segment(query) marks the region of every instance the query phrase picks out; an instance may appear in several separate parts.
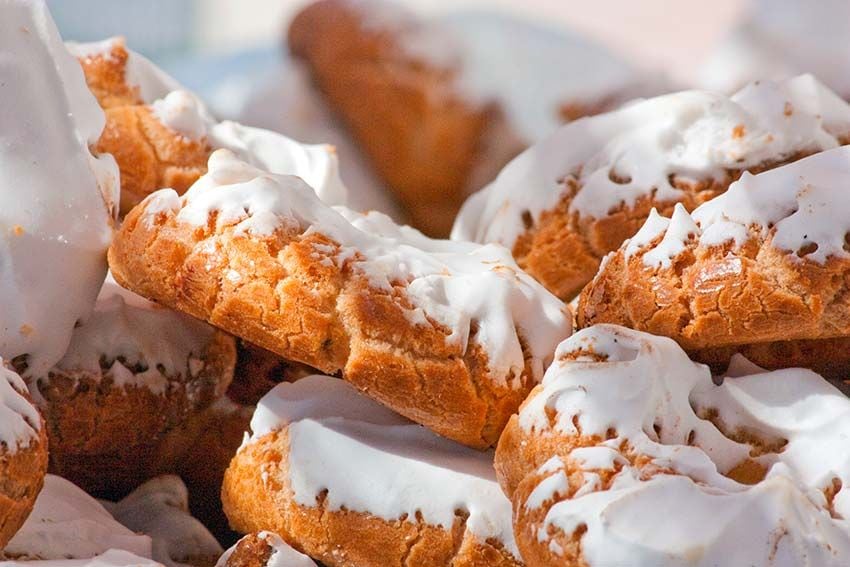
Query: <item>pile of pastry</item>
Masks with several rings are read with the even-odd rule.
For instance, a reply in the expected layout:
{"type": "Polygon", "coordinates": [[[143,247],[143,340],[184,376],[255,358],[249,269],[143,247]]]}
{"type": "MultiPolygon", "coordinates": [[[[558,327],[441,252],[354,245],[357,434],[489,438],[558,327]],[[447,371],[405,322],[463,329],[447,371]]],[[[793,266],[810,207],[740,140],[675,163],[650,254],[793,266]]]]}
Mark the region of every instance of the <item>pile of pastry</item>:
{"type": "Polygon", "coordinates": [[[595,101],[604,113],[571,120],[514,157],[454,215],[469,188],[486,137],[505,109],[468,91],[461,65],[422,22],[361,0],[325,0],[304,9],[288,35],[321,91],[420,227],[435,233],[453,223],[450,239],[434,239],[381,213],[351,210],[333,146],[302,144],[279,134],[216,119],[204,102],[116,38],[93,44],[63,44],[43,2],[14,0],[0,4],[0,355],[0,548],[8,562],[64,566],[523,566],[842,566],[850,564],[850,401],[841,391],[850,372],[850,106],[811,76],[750,84],[733,95],[689,90],[619,105],[613,96],[595,101]]]}

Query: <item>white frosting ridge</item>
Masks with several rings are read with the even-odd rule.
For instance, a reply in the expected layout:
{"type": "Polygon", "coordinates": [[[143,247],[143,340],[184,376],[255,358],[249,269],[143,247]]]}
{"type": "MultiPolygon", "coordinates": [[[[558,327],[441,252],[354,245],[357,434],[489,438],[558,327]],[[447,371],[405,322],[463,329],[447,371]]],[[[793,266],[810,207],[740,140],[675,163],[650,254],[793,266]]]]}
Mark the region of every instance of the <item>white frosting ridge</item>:
{"type": "Polygon", "coordinates": [[[507,383],[511,376],[519,378],[525,366],[520,336],[527,341],[534,376],[540,376],[557,342],[569,334],[571,325],[566,306],[518,268],[509,251],[497,245],[479,245],[431,239],[412,229],[395,225],[387,217],[375,213],[366,217],[352,213],[341,214],[320,201],[310,187],[295,177],[267,173],[241,161],[230,151],[218,150],[210,157],[208,171],[181,198],[173,191],[165,190],[152,194],[146,201],[146,215],[151,216],[166,212],[176,215],[177,220],[196,226],[207,225],[210,213],[216,211],[218,225],[236,225],[236,232],[262,237],[270,235],[279,228],[296,226],[303,230],[319,232],[337,241],[344,249],[336,261],[351,261],[354,268],[367,277],[374,288],[391,290],[393,283],[407,282],[406,293],[416,307],[411,313],[411,322],[429,324],[426,316],[451,330],[447,340],[466,350],[472,323],[478,323],[477,339],[487,354],[490,374],[498,383],[507,383]],[[346,216],[357,219],[353,224],[346,216]]]}
{"type": "Polygon", "coordinates": [[[147,481],[122,500],[116,503],[104,502],[106,507],[118,521],[128,528],[147,535],[152,539],[152,558],[168,567],[189,567],[182,561],[202,557],[206,558],[219,556],[222,552],[221,546],[203,524],[189,514],[188,499],[188,490],[179,477],[172,475],[163,475],[147,481]]]}
{"type": "MultiPolygon", "coordinates": [[[[850,562],[850,526],[845,519],[850,513],[850,456],[845,448],[850,434],[850,401],[816,373],[798,368],[733,377],[716,386],[706,366],[691,362],[674,341],[606,324],[585,329],[561,344],[543,382],[543,390],[524,407],[518,420],[525,431],[550,429],[547,411],[555,414],[553,430],[567,436],[580,435],[603,437],[612,428],[616,436],[593,447],[578,449],[567,456],[573,470],[584,470],[585,484],[572,496],[550,506],[538,533],[539,542],[547,542],[549,527],[557,527],[569,534],[583,524],[587,530],[581,538],[582,555],[589,566],[632,564],[657,566],[774,565],[778,567],[802,565],[836,566],[850,562]],[[724,475],[749,458],[765,468],[764,480],[747,486],[724,475]],[[765,442],[767,451],[727,437],[730,432],[745,432],[765,442]],[[608,356],[604,363],[584,356],[572,361],[562,358],[582,350],[608,356]],[[599,471],[614,473],[609,489],[599,489],[599,471]],[[714,409],[725,433],[699,413],[714,409]],[[650,462],[638,466],[629,457],[646,456],[650,462]],[[838,489],[829,504],[824,491],[838,489]],[[780,451],[769,449],[784,443],[780,451]]],[[[535,509],[558,494],[565,498],[563,461],[552,459],[537,472],[546,476],[523,505],[535,509]]]]}
{"type": "MultiPolygon", "coordinates": [[[[155,304],[119,286],[109,274],[102,288],[93,313],[84,323],[75,329],[67,352],[52,370],[64,373],[82,373],[88,378],[100,380],[107,374],[116,387],[145,387],[157,394],[167,394],[169,379],[181,376],[187,380],[198,375],[204,368],[204,353],[215,332],[213,328],[198,320],[155,304]],[[112,363],[106,372],[101,366],[102,359],[112,363]],[[139,366],[146,369],[134,373],[139,366]]],[[[32,396],[39,400],[38,380],[30,380],[32,396]]],[[[48,373],[39,379],[50,379],[48,373]]]]}
{"type": "Polygon", "coordinates": [[[120,523],[96,500],[74,484],[60,477],[48,474],[45,478],[44,485],[36,500],[33,510],[22,527],[5,547],[4,552],[7,556],[29,560],[90,559],[111,549],[122,550],[144,557],[152,557],[152,545],[150,536],[135,533],[120,523]]]}
{"type": "Polygon", "coordinates": [[[638,198],[654,194],[656,201],[681,201],[682,191],[670,184],[671,175],[695,181],[723,178],[724,173],[792,157],[799,153],[820,151],[839,146],[839,137],[850,134],[850,106],[807,74],[781,83],[767,82],[753,83],[730,97],[714,92],[686,91],[632,103],[619,110],[570,123],[522,153],[504,168],[494,182],[468,200],[462,209],[452,234],[453,238],[483,242],[499,242],[510,247],[526,229],[523,217],[531,216],[535,223],[543,212],[554,207],[565,192],[565,179],[573,179],[579,188],[568,209],[585,217],[603,218],[619,206],[633,206],[638,198]]]}
{"type": "MultiPolygon", "coordinates": [[[[272,549],[272,553],[264,567],[316,567],[316,563],[306,555],[299,552],[290,546],[279,536],[273,532],[262,531],[257,534],[259,538],[263,539],[272,549]]],[[[224,552],[215,567],[227,567],[228,560],[235,550],[239,542],[224,552]]]]}
{"type": "Polygon", "coordinates": [[[466,527],[481,542],[491,538],[500,541],[509,552],[519,557],[513,537],[510,504],[495,480],[492,452],[476,451],[438,436],[359,394],[348,383],[331,377],[314,375],[295,382],[280,384],[260,401],[251,424],[254,439],[288,426],[289,444],[288,467],[290,484],[296,503],[309,507],[315,506],[319,494],[327,490],[325,505],[331,510],[345,509],[373,515],[388,521],[420,514],[424,522],[450,530],[456,518],[455,511],[462,510],[469,514],[466,527]]]}
{"type": "Polygon", "coordinates": [[[41,418],[37,410],[23,395],[26,391],[26,385],[19,375],[6,367],[4,361],[0,357],[0,444],[5,445],[5,450],[10,453],[14,453],[20,448],[26,448],[32,442],[38,439],[38,433],[41,428],[41,418]]]}
{"type": "Polygon", "coordinates": [[[0,354],[8,360],[27,353],[30,372],[45,372],[65,352],[74,324],[88,316],[106,271],[105,253],[112,237],[112,208],[117,201],[118,173],[112,156],[93,157],[88,148],[97,141],[104,126],[104,115],[87,87],[79,64],[67,51],[43,2],[14,0],[0,5],[0,124],[0,295],[4,299],[0,314],[0,354]]]}
{"type": "Polygon", "coordinates": [[[757,234],[772,235],[771,244],[778,249],[793,253],[790,258],[799,260],[798,252],[804,251],[803,258],[823,264],[828,258],[849,259],[845,235],[850,234],[850,146],[843,146],[816,154],[793,163],[755,175],[746,173],[723,194],[697,208],[689,215],[679,204],[669,221],[654,213],[634,238],[625,245],[626,258],[644,249],[643,264],[650,267],[669,266],[671,260],[683,250],[688,240],[695,239],[697,246],[709,247],[730,243],[738,247],[757,234]],[[662,234],[663,238],[652,247],[653,240],[662,234]]]}

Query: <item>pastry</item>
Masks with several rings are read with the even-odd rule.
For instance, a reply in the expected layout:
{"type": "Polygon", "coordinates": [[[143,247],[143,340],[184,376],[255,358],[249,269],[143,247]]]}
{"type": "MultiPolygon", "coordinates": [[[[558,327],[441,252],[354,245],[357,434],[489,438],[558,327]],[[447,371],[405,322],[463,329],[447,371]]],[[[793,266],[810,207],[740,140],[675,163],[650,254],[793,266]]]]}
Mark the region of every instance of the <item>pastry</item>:
{"type": "Polygon", "coordinates": [[[75,324],[89,315],[106,272],[105,253],[111,239],[114,205],[117,201],[118,173],[110,156],[94,155],[88,149],[98,140],[104,125],[104,116],[85,84],[81,70],[65,48],[43,2],[5,2],[0,20],[0,98],[5,109],[0,115],[0,237],[0,356],[28,372],[43,373],[63,356],[75,324]]]}
{"type": "Polygon", "coordinates": [[[850,106],[810,76],[801,76],[781,83],[765,82],[751,84],[730,98],[714,92],[687,91],[638,102],[613,112],[573,122],[526,151],[506,166],[494,182],[466,202],[455,224],[452,238],[480,242],[498,242],[511,248],[519,264],[560,298],[570,300],[594,276],[603,257],[637,232],[653,208],[669,215],[677,202],[689,210],[722,193],[745,171],[762,171],[850,141],[850,106]]]}
{"type": "Polygon", "coordinates": [[[501,492],[492,468],[492,453],[478,452],[439,437],[359,394],[350,384],[334,378],[316,375],[291,383],[280,384],[261,401],[251,423],[252,436],[238,451],[226,474],[221,497],[233,528],[243,532],[267,530],[278,534],[299,549],[330,567],[352,565],[363,567],[392,565],[443,566],[517,566],[522,564],[513,541],[509,502],[501,492]]]}
{"type": "Polygon", "coordinates": [[[670,220],[654,212],[637,234],[609,257],[591,284],[582,292],[577,315],[580,327],[606,322],[671,337],[695,358],[723,365],[734,352],[741,352],[761,365],[774,368],[792,365],[811,366],[830,371],[830,377],[845,378],[850,367],[850,302],[846,299],[850,282],[850,209],[847,189],[850,184],[850,145],[829,150],[759,175],[746,174],[724,194],[697,208],[691,215],[678,205],[670,220]]]}
{"type": "Polygon", "coordinates": [[[236,544],[222,555],[216,567],[316,567],[315,563],[307,556],[295,550],[274,533],[268,532],[258,532],[258,533],[246,535],[236,544]]]}
{"type": "Polygon", "coordinates": [[[0,480],[0,551],[23,524],[33,508],[37,495],[41,489],[47,467],[47,438],[43,421],[35,407],[30,403],[23,380],[15,373],[6,367],[0,358],[0,480]]]}
{"type": "Polygon", "coordinates": [[[517,543],[528,565],[641,566],[723,565],[838,566],[850,562],[850,536],[844,519],[850,511],[846,488],[850,479],[850,460],[844,448],[850,425],[850,401],[815,373],[801,368],[767,372],[738,357],[731,377],[715,382],[706,366],[691,362],[674,341],[615,326],[599,325],[581,331],[559,346],[555,363],[509,425],[497,451],[496,461],[502,480],[512,495],[517,543]]]}
{"type": "Polygon", "coordinates": [[[121,169],[121,213],[125,214],[135,205],[155,190],[168,187],[182,193],[205,172],[207,159],[215,148],[228,148],[246,160],[273,172],[299,175],[309,182],[326,201],[332,204],[344,204],[346,191],[338,177],[337,160],[332,147],[325,145],[307,146],[270,131],[246,127],[234,122],[216,122],[202,102],[149,62],[126,48],[122,40],[115,39],[91,44],[71,44],[85,71],[89,86],[104,106],[108,122],[96,146],[97,151],[112,154],[121,169]]]}
{"type": "Polygon", "coordinates": [[[364,215],[324,205],[307,184],[295,177],[270,174],[246,164],[229,151],[219,150],[210,157],[209,170],[182,198],[169,189],[154,193],[127,216],[110,250],[110,265],[118,282],[153,300],[205,320],[281,356],[343,377],[372,397],[441,434],[471,446],[484,448],[495,443],[503,426],[547,365],[555,344],[570,332],[570,314],[565,306],[517,268],[507,249],[431,239],[408,227],[400,227],[381,214],[364,215]]]}
{"type": "Polygon", "coordinates": [[[122,524],[137,533],[143,533],[150,537],[152,542],[152,558],[166,565],[200,567],[213,567],[222,552],[221,546],[203,524],[190,514],[188,490],[179,477],[172,475],[162,475],[147,481],[119,502],[102,502],[107,510],[122,524]]]}
{"type": "Polygon", "coordinates": [[[44,375],[33,375],[28,379],[31,394],[44,414],[49,438],[51,471],[66,477],[95,495],[110,497],[122,496],[152,474],[156,466],[151,457],[152,452],[168,433],[211,404],[224,393],[232,378],[236,357],[234,338],[199,321],[157,305],[121,288],[109,277],[103,287],[91,316],[75,329],[66,355],[44,375]]]}

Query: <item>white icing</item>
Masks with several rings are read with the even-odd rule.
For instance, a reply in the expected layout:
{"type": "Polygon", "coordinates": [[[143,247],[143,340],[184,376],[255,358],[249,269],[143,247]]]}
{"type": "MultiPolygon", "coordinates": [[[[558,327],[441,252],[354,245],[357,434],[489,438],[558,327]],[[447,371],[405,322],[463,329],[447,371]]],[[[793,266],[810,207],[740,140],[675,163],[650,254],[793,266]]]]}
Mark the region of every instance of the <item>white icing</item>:
{"type": "Polygon", "coordinates": [[[206,125],[202,115],[198,111],[197,98],[185,91],[179,90],[168,93],[164,98],[154,101],[151,105],[152,112],[163,124],[191,139],[200,139],[206,134],[206,125]]]}
{"type": "Polygon", "coordinates": [[[424,314],[451,330],[446,340],[466,351],[471,327],[475,321],[478,326],[477,340],[487,353],[490,375],[495,382],[517,386],[525,364],[519,335],[526,340],[530,354],[533,377],[540,375],[558,341],[569,334],[571,324],[566,306],[518,268],[507,249],[494,245],[481,245],[429,239],[414,229],[395,226],[386,216],[373,214],[353,224],[337,211],[324,205],[310,188],[296,177],[270,174],[250,166],[226,150],[218,150],[210,156],[208,173],[202,177],[180,198],[171,190],[158,191],[147,199],[148,215],[170,211],[180,221],[197,226],[206,225],[211,212],[217,211],[217,225],[235,224],[237,233],[265,236],[277,228],[294,226],[319,232],[337,241],[351,257],[353,267],[366,276],[373,287],[390,290],[393,283],[406,282],[406,294],[424,314]],[[361,256],[353,259],[353,250],[361,256]]]}
{"type": "MultiPolygon", "coordinates": [[[[281,537],[276,534],[271,532],[264,531],[258,533],[258,537],[264,540],[272,549],[272,553],[264,567],[316,567],[316,563],[312,559],[289,546],[281,537]]],[[[229,559],[238,544],[226,550],[217,563],[215,567],[226,567],[229,559]]]]}
{"type": "MultiPolygon", "coordinates": [[[[169,377],[196,377],[204,367],[203,355],[215,332],[213,328],[198,320],[162,307],[120,287],[109,275],[101,290],[93,313],[84,323],[75,329],[65,356],[56,364],[53,370],[68,373],[82,372],[89,378],[100,380],[107,374],[116,387],[144,387],[163,396],[168,390],[169,377]],[[102,371],[101,363],[103,359],[113,362],[107,372],[102,371]],[[146,368],[135,373],[131,369],[139,366],[146,368]]],[[[30,389],[34,398],[41,399],[37,384],[44,379],[49,380],[49,372],[44,376],[30,381],[30,389]]]]}
{"type": "Polygon", "coordinates": [[[730,92],[749,81],[757,79],[782,79],[801,72],[810,72],[845,97],[850,97],[850,49],[846,41],[850,31],[850,5],[844,0],[821,0],[813,4],[798,0],[756,0],[742,23],[719,44],[700,70],[700,81],[707,88],[730,92]]]}
{"type": "Polygon", "coordinates": [[[88,148],[97,141],[104,126],[104,115],[86,86],[80,65],[67,51],[43,2],[13,1],[0,4],[0,127],[0,297],[4,298],[0,314],[0,354],[8,360],[27,353],[30,372],[44,372],[62,356],[75,324],[89,314],[106,271],[105,253],[111,239],[112,207],[117,201],[118,173],[112,156],[93,157],[88,148]]]}
{"type": "Polygon", "coordinates": [[[335,378],[314,375],[295,382],[279,384],[260,401],[251,423],[254,439],[288,425],[289,439],[288,472],[295,501],[304,506],[315,507],[319,493],[327,490],[326,506],[331,510],[345,509],[373,515],[392,522],[405,516],[411,519],[420,513],[424,522],[450,530],[456,518],[455,511],[461,510],[469,514],[466,528],[481,541],[491,538],[500,541],[509,552],[519,558],[512,532],[510,503],[500,490],[492,464],[493,452],[480,452],[442,438],[362,396],[350,384],[335,378]]]}
{"type": "Polygon", "coordinates": [[[161,563],[121,550],[112,549],[92,558],[80,559],[72,559],[9,561],[0,561],[0,565],[4,566],[35,567],[163,567],[161,563]]]}
{"type": "Polygon", "coordinates": [[[195,557],[218,557],[222,552],[222,548],[209,531],[189,513],[188,502],[188,490],[179,477],[172,475],[163,475],[147,481],[118,503],[104,502],[105,506],[120,523],[135,531],[146,534],[153,540],[152,557],[167,567],[190,567],[183,560],[195,557]]]}
{"type": "Polygon", "coordinates": [[[586,217],[602,218],[621,205],[632,206],[638,198],[652,194],[660,201],[680,201],[683,192],[670,184],[671,175],[694,180],[721,178],[727,170],[736,170],[786,158],[803,151],[815,152],[838,146],[838,136],[850,134],[850,106],[810,76],[804,75],[781,83],[765,82],[752,84],[730,97],[715,92],[686,91],[634,103],[614,112],[575,121],[525,151],[505,167],[495,181],[463,206],[452,235],[456,239],[502,243],[510,247],[525,230],[523,217],[530,214],[536,223],[543,211],[553,208],[564,193],[564,179],[573,179],[581,187],[570,203],[570,211],[586,217]]]}
{"type": "Polygon", "coordinates": [[[37,410],[23,395],[26,390],[26,385],[19,375],[6,367],[4,361],[0,357],[0,444],[4,445],[7,452],[14,453],[20,448],[27,448],[32,441],[38,440],[38,432],[41,428],[41,418],[37,410]]]}
{"type": "Polygon", "coordinates": [[[27,520],[3,550],[7,556],[29,560],[90,559],[111,549],[119,549],[144,557],[152,557],[151,537],[135,533],[120,523],[96,500],[67,480],[54,475],[46,475],[43,487],[27,520]]]}
{"type": "MultiPolygon", "coordinates": [[[[772,233],[772,245],[781,250],[795,253],[807,246],[817,245],[816,250],[805,255],[806,260],[822,263],[831,257],[848,259],[845,237],[850,231],[850,146],[844,146],[816,154],[785,166],[755,175],[746,173],[723,194],[699,207],[689,216],[679,204],[670,222],[655,216],[641,230],[639,234],[657,231],[665,221],[669,224],[658,232],[666,231],[663,240],[644,254],[643,261],[646,266],[669,266],[670,260],[681,252],[689,236],[696,237],[698,246],[708,247],[730,242],[737,247],[746,242],[754,229],[764,234],[772,233]]],[[[626,256],[631,255],[650,244],[650,238],[635,239],[626,246],[626,256]]]]}
{"type": "MultiPolygon", "coordinates": [[[[596,485],[550,507],[537,535],[545,543],[551,525],[570,533],[582,524],[588,528],[580,544],[587,565],[713,566],[717,565],[836,566],[850,562],[850,526],[845,519],[850,513],[850,456],[845,449],[850,435],[850,400],[820,377],[809,370],[791,369],[735,377],[716,385],[706,366],[691,362],[674,341],[614,326],[601,325],[585,329],[561,344],[543,382],[543,390],[525,406],[518,417],[522,428],[544,432],[550,427],[567,436],[580,434],[605,438],[610,427],[616,436],[592,448],[573,451],[568,458],[593,483],[595,469],[615,472],[610,488],[601,492],[596,485]],[[730,439],[712,423],[697,416],[699,411],[714,409],[728,432],[744,430],[769,443],[788,441],[782,450],[752,457],[767,470],[764,481],[746,486],[723,475],[752,455],[750,445],[730,439]],[[602,363],[583,357],[575,361],[563,360],[569,353],[589,349],[609,357],[602,363]],[[832,503],[836,516],[830,516],[824,491],[832,486],[835,478],[839,489],[832,503]],[[651,459],[640,469],[627,463],[626,456],[637,454],[651,459]]],[[[547,475],[526,505],[535,508],[564,490],[562,469],[550,461],[539,473],[547,475]]]]}

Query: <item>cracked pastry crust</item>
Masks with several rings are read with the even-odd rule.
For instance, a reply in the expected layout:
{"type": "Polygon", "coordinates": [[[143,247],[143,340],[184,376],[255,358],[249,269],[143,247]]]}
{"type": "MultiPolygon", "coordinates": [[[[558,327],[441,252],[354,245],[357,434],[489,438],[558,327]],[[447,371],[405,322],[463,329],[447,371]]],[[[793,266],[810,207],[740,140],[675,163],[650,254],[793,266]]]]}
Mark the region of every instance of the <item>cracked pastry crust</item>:
{"type": "Polygon", "coordinates": [[[427,567],[446,566],[516,567],[522,564],[498,546],[477,539],[465,528],[465,517],[458,515],[451,531],[409,518],[391,522],[368,514],[343,510],[330,510],[322,499],[313,507],[298,505],[290,488],[287,457],[289,448],[288,430],[284,428],[252,442],[238,452],[226,473],[222,496],[226,513],[234,529],[244,533],[261,530],[275,531],[290,542],[296,542],[302,551],[331,567],[357,565],[362,567],[407,566],[427,567]]]}
{"type": "Polygon", "coordinates": [[[523,147],[510,131],[496,103],[475,101],[462,94],[457,84],[459,70],[456,62],[432,59],[421,49],[408,49],[408,40],[434,43],[435,50],[446,51],[450,38],[440,38],[439,30],[427,29],[427,25],[399,8],[377,2],[353,2],[349,0],[323,0],[311,4],[296,16],[288,30],[288,44],[292,52],[306,62],[319,88],[350,129],[379,174],[409,213],[412,224],[430,236],[447,237],[457,210],[476,182],[490,180],[506,161],[523,147]]]}
{"type": "Polygon", "coordinates": [[[118,164],[121,176],[121,193],[120,214],[124,215],[149,194],[160,188],[169,187],[181,193],[206,172],[206,163],[212,149],[205,138],[195,139],[185,136],[163,124],[142,98],[139,85],[130,85],[126,78],[129,55],[123,40],[113,40],[107,51],[79,57],[89,88],[97,98],[106,115],[106,125],[94,151],[112,154],[118,164]]]}
{"type": "MultiPolygon", "coordinates": [[[[23,381],[4,367],[0,366],[0,370],[5,376],[0,376],[0,380],[7,381],[10,391],[2,393],[4,397],[8,395],[16,399],[3,408],[9,411],[26,403],[26,410],[19,414],[27,431],[26,442],[20,438],[15,445],[5,442],[9,437],[9,431],[3,431],[1,436],[5,440],[0,446],[0,549],[2,549],[23,524],[33,508],[37,495],[41,491],[48,464],[48,442],[47,431],[41,418],[34,406],[30,405],[30,399],[23,381]],[[39,423],[33,423],[32,419],[37,419],[39,423]]],[[[0,425],[5,430],[10,424],[9,420],[0,425]]],[[[4,414],[4,420],[9,419],[4,414]]]]}

